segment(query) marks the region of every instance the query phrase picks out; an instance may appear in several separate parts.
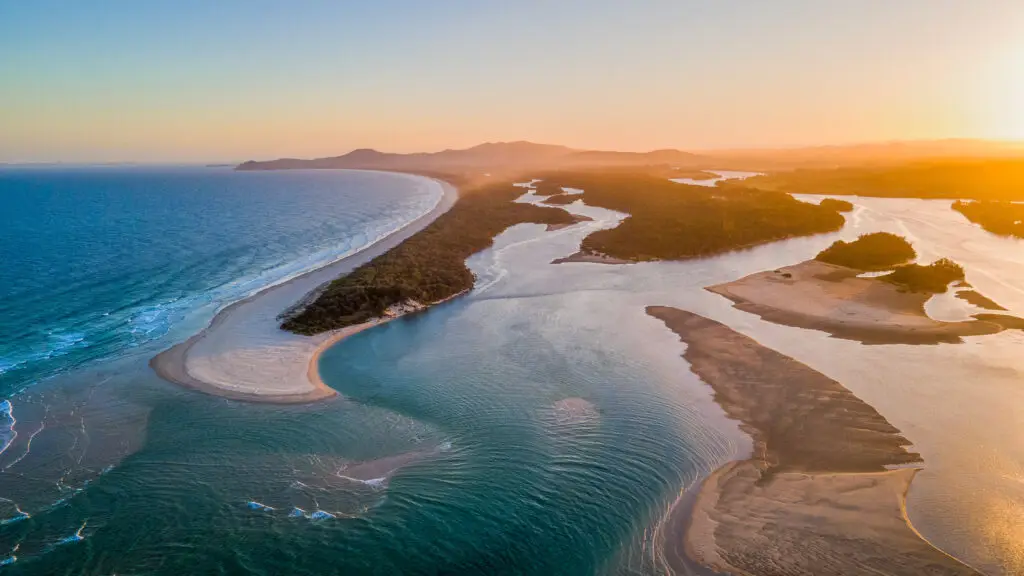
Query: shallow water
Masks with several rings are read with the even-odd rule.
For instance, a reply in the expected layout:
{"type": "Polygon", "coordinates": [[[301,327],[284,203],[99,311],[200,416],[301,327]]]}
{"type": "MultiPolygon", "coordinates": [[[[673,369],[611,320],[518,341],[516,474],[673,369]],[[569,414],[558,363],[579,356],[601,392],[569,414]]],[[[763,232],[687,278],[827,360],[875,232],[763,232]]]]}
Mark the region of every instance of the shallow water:
{"type": "Polygon", "coordinates": [[[1019,573],[1024,471],[1021,334],[1016,332],[972,339],[963,345],[865,346],[811,331],[774,325],[740,311],[702,287],[807,259],[835,240],[881,229],[905,233],[924,257],[949,256],[965,265],[970,283],[1017,315],[1024,314],[1024,269],[1020,242],[990,236],[938,202],[854,199],[858,207],[841,233],[786,241],[706,260],[614,266],[584,263],[549,265],[550,260],[573,253],[586,233],[615,223],[621,215],[576,203],[569,208],[596,220],[550,233],[537,225],[515,226],[468,262],[479,278],[471,295],[359,334],[326,351],[320,363],[323,378],[348,398],[306,407],[255,406],[179,391],[124,358],[65,374],[13,401],[15,417],[23,403],[28,423],[30,407],[52,406],[46,430],[75,430],[79,417],[87,423],[89,450],[80,449],[82,435],[40,433],[31,453],[61,454],[58,460],[39,459],[17,479],[0,473],[0,489],[32,516],[0,526],[0,557],[17,547],[15,568],[29,573],[86,572],[313,574],[329,570],[341,573],[656,573],[662,568],[654,536],[665,511],[684,489],[727,459],[745,454],[747,442],[711,399],[710,390],[688,371],[677,337],[643,310],[649,304],[676,306],[714,318],[839,380],[901,429],[927,461],[910,494],[910,516],[927,537],[939,546],[992,573],[1019,573]],[[344,478],[347,466],[384,457],[423,453],[384,482],[367,484],[344,478]],[[587,418],[565,419],[558,408],[579,397],[595,408],[587,418]],[[48,484],[44,498],[34,479],[88,466],[100,469],[96,476],[75,473],[48,484]]]}

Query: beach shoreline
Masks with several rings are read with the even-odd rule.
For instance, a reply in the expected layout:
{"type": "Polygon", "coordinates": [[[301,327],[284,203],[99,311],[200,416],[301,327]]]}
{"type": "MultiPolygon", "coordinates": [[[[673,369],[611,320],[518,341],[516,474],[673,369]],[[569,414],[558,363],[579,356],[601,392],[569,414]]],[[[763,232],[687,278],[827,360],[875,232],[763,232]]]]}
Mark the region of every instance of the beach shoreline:
{"type": "Polygon", "coordinates": [[[303,336],[282,330],[279,325],[282,314],[291,313],[313,293],[328,283],[393,248],[420,231],[450,209],[458,198],[458,190],[448,182],[425,176],[386,172],[392,175],[429,181],[441,189],[441,197],[433,208],[362,250],[278,284],[267,287],[220,310],[202,331],[153,357],[149,365],[162,379],[189,389],[228,399],[260,403],[299,404],[316,402],[337,396],[337,392],[325,384],[319,374],[318,361],[324,351],[341,340],[364,330],[421,309],[403,310],[391,315],[315,336],[303,336]]]}

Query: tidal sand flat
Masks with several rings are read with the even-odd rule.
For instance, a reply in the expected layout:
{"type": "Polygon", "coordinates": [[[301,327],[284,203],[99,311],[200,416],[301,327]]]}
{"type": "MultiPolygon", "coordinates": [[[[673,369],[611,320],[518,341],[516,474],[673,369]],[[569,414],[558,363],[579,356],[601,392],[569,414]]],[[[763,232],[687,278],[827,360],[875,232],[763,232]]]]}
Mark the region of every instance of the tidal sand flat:
{"type": "Polygon", "coordinates": [[[457,194],[455,188],[444,182],[431,180],[443,193],[433,209],[365,250],[279,285],[267,289],[222,310],[205,330],[153,358],[150,365],[164,379],[196,390],[237,400],[282,403],[307,403],[331,397],[337,393],[320,380],[317,364],[320,352],[339,340],[400,315],[407,310],[397,310],[390,316],[314,336],[297,335],[283,330],[279,327],[281,314],[327,283],[393,248],[432,222],[454,204],[457,194]]]}
{"type": "Polygon", "coordinates": [[[795,265],[758,273],[727,283],[706,288],[733,301],[736,308],[755,314],[766,320],[784,325],[823,331],[835,337],[873,344],[918,344],[961,343],[963,337],[995,334],[1009,328],[1021,328],[1021,321],[1014,317],[998,315],[976,315],[972,320],[961,322],[940,322],[929,317],[925,312],[925,304],[932,294],[905,290],[894,284],[877,278],[861,277],[861,271],[814,260],[795,265]]]}
{"type": "Polygon", "coordinates": [[[592,403],[585,399],[577,397],[573,397],[560,400],[551,405],[551,409],[556,421],[560,425],[573,425],[595,420],[599,417],[599,412],[596,407],[592,403]]]}
{"type": "Polygon", "coordinates": [[[876,411],[836,381],[713,320],[675,308],[652,306],[646,312],[664,322],[686,345],[684,356],[693,372],[713,388],[716,402],[754,439],[751,458],[722,466],[705,481],[688,517],[676,520],[689,523],[685,545],[687,555],[718,572],[747,575],[764,574],[978,574],[974,570],[939,550],[920,537],[905,514],[905,497],[917,469],[906,466],[921,463],[918,455],[906,449],[910,442],[876,411]]]}

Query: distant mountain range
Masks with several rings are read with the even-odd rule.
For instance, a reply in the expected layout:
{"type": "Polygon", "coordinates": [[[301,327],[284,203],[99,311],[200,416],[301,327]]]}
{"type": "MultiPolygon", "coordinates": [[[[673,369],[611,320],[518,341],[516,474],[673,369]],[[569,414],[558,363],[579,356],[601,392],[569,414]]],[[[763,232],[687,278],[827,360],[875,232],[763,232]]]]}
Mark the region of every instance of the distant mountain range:
{"type": "Polygon", "coordinates": [[[416,171],[531,169],[548,169],[607,166],[635,166],[668,165],[684,168],[707,163],[701,156],[676,150],[659,150],[646,153],[578,150],[562,146],[521,142],[486,143],[462,150],[446,150],[438,152],[402,154],[381,152],[370,149],[358,149],[344,155],[307,160],[288,158],[261,162],[249,161],[238,165],[237,170],[319,169],[330,168],[349,168],[416,171]]]}
{"type": "Polygon", "coordinates": [[[846,166],[888,165],[927,160],[998,158],[1024,158],[1024,143],[963,139],[908,141],[782,149],[719,150],[697,154],[668,148],[647,152],[623,152],[573,149],[565,146],[533,143],[524,141],[485,143],[467,149],[405,154],[382,152],[370,149],[358,149],[340,156],[311,159],[288,158],[266,161],[248,161],[237,166],[237,170],[323,169],[337,168],[389,170],[417,172],[452,172],[658,166],[687,170],[726,169],[765,171],[846,166]]]}

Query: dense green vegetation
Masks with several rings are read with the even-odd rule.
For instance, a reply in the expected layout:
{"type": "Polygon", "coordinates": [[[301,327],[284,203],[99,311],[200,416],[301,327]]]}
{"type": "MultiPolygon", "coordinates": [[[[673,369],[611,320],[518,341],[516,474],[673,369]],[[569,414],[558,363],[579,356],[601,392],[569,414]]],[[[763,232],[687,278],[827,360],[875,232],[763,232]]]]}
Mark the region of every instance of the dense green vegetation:
{"type": "Polygon", "coordinates": [[[836,231],[844,225],[844,219],[836,210],[799,201],[787,194],[734,187],[725,189],[679,184],[645,173],[628,173],[620,171],[594,171],[590,172],[554,173],[543,176],[545,183],[585,190],[581,198],[588,204],[631,214],[618,227],[593,233],[583,241],[582,250],[628,260],[684,259],[711,255],[793,237],[836,231]]]}
{"type": "Polygon", "coordinates": [[[911,244],[902,237],[894,234],[883,232],[862,235],[854,242],[837,241],[816,256],[816,260],[836,265],[868,271],[876,271],[887,270],[915,259],[917,255],[911,244]]]}
{"type": "Polygon", "coordinates": [[[839,212],[850,212],[854,210],[854,205],[848,201],[831,198],[825,198],[820,203],[821,206],[827,208],[835,210],[839,212]]]}
{"type": "Polygon", "coordinates": [[[998,200],[1024,200],[1024,160],[1015,159],[995,160],[953,160],[909,163],[897,166],[799,170],[754,177],[743,181],[742,186],[794,193],[891,197],[959,199],[998,200]]]}
{"type": "Polygon", "coordinates": [[[489,184],[479,189],[463,192],[455,206],[424,229],[393,249],[332,282],[318,298],[298,314],[284,321],[282,328],[302,334],[313,334],[363,322],[382,315],[389,306],[411,300],[426,304],[437,302],[471,288],[475,280],[464,261],[472,254],[490,246],[495,236],[510,226],[521,223],[570,224],[575,221],[572,215],[560,209],[513,203],[524,191],[508,184],[489,184]]]}
{"type": "Polygon", "coordinates": [[[535,193],[540,196],[554,196],[563,195],[565,192],[557,183],[548,181],[541,181],[534,184],[535,193]]]}
{"type": "Polygon", "coordinates": [[[1024,205],[1003,201],[966,202],[957,201],[951,207],[965,216],[968,220],[981,226],[986,230],[995,234],[1024,238],[1024,205]]]}
{"type": "Polygon", "coordinates": [[[855,242],[837,241],[816,256],[816,260],[865,271],[880,271],[892,269],[891,273],[881,276],[881,280],[892,283],[913,292],[944,293],[952,282],[965,280],[965,273],[960,265],[948,259],[944,258],[926,266],[913,263],[906,264],[917,257],[916,252],[908,241],[901,236],[884,232],[861,235],[855,242]]]}
{"type": "Polygon", "coordinates": [[[962,266],[945,257],[929,265],[910,264],[898,267],[890,274],[881,277],[881,279],[908,289],[915,292],[945,293],[951,283],[965,280],[965,274],[962,266]]]}

